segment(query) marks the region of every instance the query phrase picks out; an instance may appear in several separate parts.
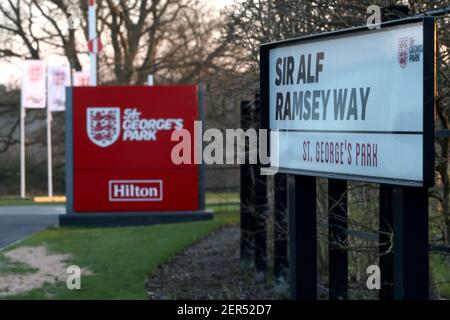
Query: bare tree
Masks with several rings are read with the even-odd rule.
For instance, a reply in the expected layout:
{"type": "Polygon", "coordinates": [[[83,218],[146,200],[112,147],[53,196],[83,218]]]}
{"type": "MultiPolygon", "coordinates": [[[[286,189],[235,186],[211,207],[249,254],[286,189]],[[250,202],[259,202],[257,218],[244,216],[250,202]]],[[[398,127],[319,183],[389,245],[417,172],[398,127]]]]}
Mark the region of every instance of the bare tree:
{"type": "MultiPolygon", "coordinates": [[[[207,81],[221,68],[221,60],[227,44],[219,41],[222,32],[220,16],[206,8],[207,0],[97,0],[97,32],[105,48],[99,54],[99,84],[144,84],[148,74],[153,74],[156,78],[157,83],[195,83],[202,80],[207,81]]],[[[18,62],[22,59],[48,59],[55,55],[65,57],[74,70],[81,70],[88,53],[87,1],[59,0],[2,0],[0,4],[0,63],[18,62]],[[77,18],[68,8],[73,5],[78,5],[81,13],[77,29],[68,29],[68,18],[77,18]]],[[[18,115],[20,96],[18,91],[0,95],[0,114],[3,120],[8,122],[0,133],[0,153],[6,156],[14,151],[18,143],[18,115]]],[[[54,134],[53,145],[54,149],[64,151],[64,118],[55,114],[53,129],[54,134]]],[[[37,121],[45,117],[45,113],[39,110],[28,111],[27,121],[37,121]]],[[[27,143],[32,144],[45,142],[45,136],[39,134],[27,135],[27,143]]],[[[54,166],[62,169],[65,160],[61,157],[54,160],[54,166]]],[[[7,173],[2,177],[14,177],[17,173],[7,173]]],[[[14,169],[4,164],[4,169],[9,172],[14,169]]],[[[64,175],[55,177],[63,181],[64,175]]],[[[28,126],[29,131],[32,127],[37,130],[37,126],[28,126]]],[[[4,185],[14,185],[5,181],[4,185]]],[[[62,185],[61,181],[57,180],[57,184],[62,185]]]]}
{"type": "MultiPolygon", "coordinates": [[[[391,4],[401,3],[409,5],[412,14],[425,13],[431,10],[450,6],[449,0],[430,1],[419,0],[399,1],[312,0],[246,0],[236,3],[226,11],[226,19],[227,35],[230,41],[230,51],[240,53],[234,64],[247,78],[254,81],[253,86],[258,88],[259,72],[259,44],[315,33],[365,25],[367,17],[366,9],[370,5],[377,5],[381,7],[387,7],[391,4]]],[[[449,166],[450,138],[438,138],[436,142],[436,187],[430,191],[434,206],[430,213],[431,238],[432,242],[450,243],[450,179],[449,166]]],[[[436,127],[442,129],[450,129],[449,109],[450,101],[450,71],[448,67],[450,51],[449,15],[437,18],[438,38],[436,127]]],[[[375,233],[378,227],[376,218],[378,213],[377,200],[378,195],[376,186],[368,184],[352,184],[349,190],[349,228],[365,233],[375,233]]],[[[353,276],[359,277],[363,271],[359,266],[362,260],[373,261],[377,255],[377,243],[372,243],[350,237],[346,245],[355,257],[352,267],[354,271],[353,276]],[[364,257],[360,256],[362,251],[368,254],[364,257]]],[[[327,206],[319,203],[321,221],[325,221],[328,214],[327,206]]],[[[321,248],[328,238],[325,231],[321,236],[321,248]]],[[[319,252],[321,262],[326,260],[323,252],[319,252]]],[[[323,185],[318,186],[324,190],[323,185]]]]}
{"type": "MultiPolygon", "coordinates": [[[[104,81],[120,84],[144,83],[148,74],[153,73],[167,81],[187,82],[195,80],[204,70],[215,67],[215,59],[221,55],[224,49],[224,44],[214,40],[219,31],[219,21],[211,19],[203,7],[205,2],[198,0],[149,0],[121,1],[106,0],[97,2],[98,33],[106,49],[98,56],[104,81]]],[[[11,58],[42,58],[50,53],[54,53],[65,56],[75,69],[81,70],[81,56],[88,53],[87,46],[88,35],[87,22],[87,1],[78,2],[82,13],[79,29],[67,29],[68,7],[75,1],[61,0],[8,0],[0,3],[0,20],[4,21],[0,26],[0,30],[9,45],[0,50],[0,59],[11,58]]]]}

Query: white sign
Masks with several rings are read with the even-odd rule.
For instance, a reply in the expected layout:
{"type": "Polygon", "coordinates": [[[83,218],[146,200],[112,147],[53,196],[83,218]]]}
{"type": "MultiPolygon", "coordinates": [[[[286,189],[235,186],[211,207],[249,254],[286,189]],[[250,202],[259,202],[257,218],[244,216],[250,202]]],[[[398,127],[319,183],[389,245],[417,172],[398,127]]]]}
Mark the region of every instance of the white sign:
{"type": "Polygon", "coordinates": [[[50,111],[64,111],[66,98],[65,93],[65,87],[71,85],[70,76],[70,68],[67,66],[62,66],[58,67],[48,67],[47,72],[47,93],[48,107],[50,111]]]}
{"type": "MultiPolygon", "coordinates": [[[[396,25],[374,30],[339,34],[308,40],[287,43],[269,44],[267,65],[268,89],[268,127],[279,134],[278,146],[271,146],[271,163],[278,161],[279,171],[285,172],[370,181],[391,180],[394,184],[421,185],[430,177],[424,178],[424,143],[431,151],[432,141],[424,139],[424,119],[432,118],[434,108],[426,109],[427,96],[433,101],[432,91],[424,83],[424,72],[433,75],[432,60],[424,57],[424,38],[434,36],[424,32],[424,21],[396,25]],[[431,62],[424,67],[424,60],[431,62]]],[[[434,81],[432,76],[428,81],[434,81]]]]}
{"type": "Polygon", "coordinates": [[[21,102],[22,108],[45,108],[46,100],[46,84],[45,79],[46,75],[45,70],[45,62],[40,60],[24,60],[23,63],[22,89],[21,92],[21,102]]]}
{"type": "Polygon", "coordinates": [[[153,86],[154,84],[154,78],[152,74],[149,74],[147,78],[147,85],[149,86],[153,86]]]}
{"type": "Polygon", "coordinates": [[[78,71],[73,73],[73,85],[76,86],[90,86],[90,74],[87,72],[78,71]]]}

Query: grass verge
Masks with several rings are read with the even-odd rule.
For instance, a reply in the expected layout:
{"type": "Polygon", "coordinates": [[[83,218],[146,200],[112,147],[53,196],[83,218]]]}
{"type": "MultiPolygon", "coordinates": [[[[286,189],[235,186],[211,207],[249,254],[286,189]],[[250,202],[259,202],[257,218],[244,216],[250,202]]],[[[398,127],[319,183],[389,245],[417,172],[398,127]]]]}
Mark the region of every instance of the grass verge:
{"type": "MultiPolygon", "coordinates": [[[[212,192],[207,192],[206,195],[206,202],[211,204],[218,205],[224,204],[225,205],[231,203],[239,203],[239,194],[235,192],[224,192],[220,193],[212,192]]],[[[9,197],[7,198],[0,198],[0,206],[12,206],[35,205],[65,205],[65,202],[34,202],[32,198],[23,199],[15,197],[9,197]]]]}
{"type": "MultiPolygon", "coordinates": [[[[138,227],[85,229],[77,228],[59,228],[49,229],[38,233],[8,249],[11,250],[18,247],[46,245],[50,252],[73,254],[67,265],[74,264],[92,271],[93,275],[82,277],[81,282],[82,290],[68,290],[65,283],[51,284],[7,299],[143,299],[147,298],[144,286],[145,277],[154,271],[158,265],[165,262],[180,251],[205,237],[210,233],[228,224],[237,223],[238,219],[237,211],[215,213],[214,220],[198,222],[138,227]]],[[[4,261],[3,271],[14,270],[12,266],[7,265],[8,261],[4,259],[3,253],[0,253],[0,261],[4,261]]]]}
{"type": "Polygon", "coordinates": [[[13,273],[14,274],[25,274],[33,272],[37,271],[36,270],[28,265],[22,263],[14,262],[9,259],[6,257],[1,253],[0,254],[0,275],[3,274],[13,273]]]}
{"type": "Polygon", "coordinates": [[[42,205],[46,206],[53,205],[65,205],[65,202],[35,202],[31,199],[9,198],[2,198],[4,199],[0,199],[0,206],[19,206],[34,205],[32,206],[38,205],[42,205]]]}

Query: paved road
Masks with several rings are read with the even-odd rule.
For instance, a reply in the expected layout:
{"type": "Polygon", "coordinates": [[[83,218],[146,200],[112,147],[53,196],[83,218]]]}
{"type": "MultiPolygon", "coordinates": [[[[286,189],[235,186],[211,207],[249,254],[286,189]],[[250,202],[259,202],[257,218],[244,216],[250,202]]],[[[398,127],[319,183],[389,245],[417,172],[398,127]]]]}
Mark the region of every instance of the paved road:
{"type": "Polygon", "coordinates": [[[39,205],[37,206],[0,206],[0,249],[32,234],[36,232],[58,224],[58,214],[65,214],[65,206],[51,206],[39,205]]]}

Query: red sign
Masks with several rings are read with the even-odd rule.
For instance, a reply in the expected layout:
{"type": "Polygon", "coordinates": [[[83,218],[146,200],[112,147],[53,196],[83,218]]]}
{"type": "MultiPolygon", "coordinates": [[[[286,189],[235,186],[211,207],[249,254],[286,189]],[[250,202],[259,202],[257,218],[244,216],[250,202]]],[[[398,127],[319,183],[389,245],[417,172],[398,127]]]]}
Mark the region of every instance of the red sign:
{"type": "Polygon", "coordinates": [[[97,53],[103,50],[103,45],[100,39],[96,38],[88,41],[88,48],[90,53],[97,53]],[[95,49],[94,45],[96,41],[96,47],[95,49]]]}
{"type": "Polygon", "coordinates": [[[179,129],[187,129],[194,137],[194,121],[199,119],[197,86],[148,86],[144,87],[73,87],[73,208],[75,212],[132,212],[171,211],[190,211],[199,209],[199,182],[199,165],[189,164],[175,165],[171,159],[171,150],[179,141],[171,141],[172,131],[179,129]]]}

